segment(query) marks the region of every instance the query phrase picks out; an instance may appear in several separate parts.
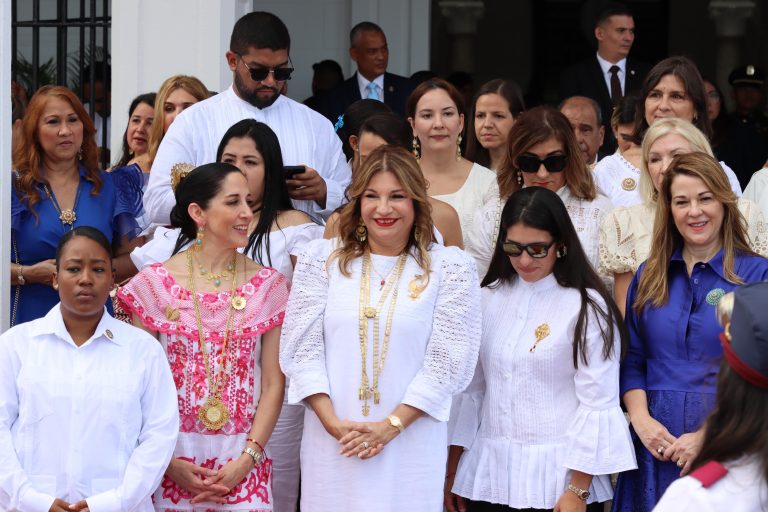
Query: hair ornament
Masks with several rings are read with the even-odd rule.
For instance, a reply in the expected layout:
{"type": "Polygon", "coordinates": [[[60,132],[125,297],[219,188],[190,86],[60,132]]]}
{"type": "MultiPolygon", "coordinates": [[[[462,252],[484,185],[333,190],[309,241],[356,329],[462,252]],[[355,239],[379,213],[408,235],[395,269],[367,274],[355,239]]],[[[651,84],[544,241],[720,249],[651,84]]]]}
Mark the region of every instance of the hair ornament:
{"type": "Polygon", "coordinates": [[[173,191],[175,192],[180,182],[191,172],[195,169],[194,165],[187,163],[177,163],[172,166],[171,173],[171,186],[173,191]]]}
{"type": "Polygon", "coordinates": [[[334,126],[334,131],[337,132],[344,126],[344,116],[343,114],[339,116],[338,117],[337,121],[334,126]]]}

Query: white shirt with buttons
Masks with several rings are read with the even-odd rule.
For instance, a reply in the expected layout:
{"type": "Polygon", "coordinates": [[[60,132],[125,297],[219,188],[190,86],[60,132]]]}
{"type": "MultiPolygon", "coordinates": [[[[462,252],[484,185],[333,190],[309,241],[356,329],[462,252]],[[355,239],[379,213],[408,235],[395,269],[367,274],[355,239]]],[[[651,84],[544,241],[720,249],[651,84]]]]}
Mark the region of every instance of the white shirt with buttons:
{"type": "Polygon", "coordinates": [[[0,511],[48,512],[56,497],[73,504],[85,499],[91,511],[153,511],[151,495],[158,485],[172,456],[179,429],[178,409],[175,387],[165,354],[158,342],[146,332],[113,318],[105,311],[92,337],[78,348],[67,331],[57,304],[45,317],[16,326],[0,336],[0,511]]]}

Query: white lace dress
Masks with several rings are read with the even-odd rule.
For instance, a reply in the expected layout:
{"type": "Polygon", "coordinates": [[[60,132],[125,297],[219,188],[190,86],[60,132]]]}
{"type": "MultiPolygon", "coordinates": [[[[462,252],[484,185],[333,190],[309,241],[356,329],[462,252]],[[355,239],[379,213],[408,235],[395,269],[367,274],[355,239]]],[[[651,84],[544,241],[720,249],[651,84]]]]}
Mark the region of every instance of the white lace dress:
{"type": "MultiPolygon", "coordinates": [[[[617,330],[611,360],[602,358],[603,341],[596,316],[589,310],[586,346],[589,364],[574,369],[572,357],[573,334],[581,303],[579,290],[559,286],[553,274],[529,284],[518,277],[510,284],[483,289],[483,335],[478,366],[471,384],[457,401],[456,411],[452,413],[450,444],[465,447],[454,482],[453,493],[475,500],[501,504],[517,509],[552,509],[569,482],[571,471],[576,470],[595,475],[590,486],[589,502],[610,500],[613,493],[609,474],[637,468],[628,426],[619,404],[619,342],[617,330]],[[537,343],[535,332],[545,324],[550,332],[537,343]]],[[[604,302],[596,293],[591,296],[604,308],[604,302]]]]}
{"type": "MultiPolygon", "coordinates": [[[[599,230],[604,218],[613,208],[611,202],[604,196],[599,194],[593,201],[584,200],[573,196],[569,188],[566,186],[556,191],[565,205],[583,248],[591,264],[597,270],[599,261],[598,240],[599,230]]],[[[480,278],[485,276],[492,257],[500,222],[500,215],[506,200],[499,199],[498,194],[485,203],[474,218],[474,224],[469,236],[469,243],[465,243],[465,249],[475,260],[480,278]]]]}
{"type": "MultiPolygon", "coordinates": [[[[617,208],[606,217],[600,229],[600,273],[606,275],[620,274],[628,272],[635,273],[637,269],[648,257],[651,246],[656,208],[655,203],[644,203],[633,206],[617,208]]],[[[768,258],[768,227],[759,208],[749,200],[739,198],[738,207],[747,222],[747,233],[750,245],[755,252],[768,258]]]]}
{"type": "MultiPolygon", "coordinates": [[[[298,259],[281,340],[280,362],[283,370],[290,379],[289,402],[298,403],[310,395],[324,393],[329,394],[337,417],[357,421],[382,421],[402,402],[426,413],[389,443],[380,454],[369,460],[341,456],[339,442],[326,432],[314,412],[307,407],[301,451],[302,494],[300,507],[303,512],[334,511],[442,511],[442,493],[447,453],[447,425],[452,397],[464,389],[471,379],[476,362],[480,336],[480,291],[474,266],[469,256],[457,248],[433,245],[430,251],[431,269],[429,284],[416,299],[409,297],[408,283],[421,271],[413,257],[408,258],[399,284],[387,357],[380,378],[381,404],[371,406],[370,416],[362,416],[358,392],[361,382],[359,311],[361,259],[357,257],[350,265],[351,277],[340,274],[337,260],[327,261],[336,241],[320,240],[310,243],[298,259]]],[[[373,255],[372,265],[383,270],[393,266],[397,258],[373,255]]],[[[377,303],[380,292],[377,275],[373,278],[370,302],[377,303]]],[[[373,337],[370,325],[367,361],[370,365],[373,337]]],[[[383,331],[389,305],[388,299],[381,314],[383,331]]]]}

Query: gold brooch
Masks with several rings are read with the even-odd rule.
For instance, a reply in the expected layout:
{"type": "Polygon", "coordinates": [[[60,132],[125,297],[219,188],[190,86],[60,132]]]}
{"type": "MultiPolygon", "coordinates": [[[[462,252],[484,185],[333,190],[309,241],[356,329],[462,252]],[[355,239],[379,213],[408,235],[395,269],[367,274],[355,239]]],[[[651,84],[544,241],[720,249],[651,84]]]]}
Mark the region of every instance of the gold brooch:
{"type": "Polygon", "coordinates": [[[172,166],[171,173],[171,182],[172,190],[175,192],[178,186],[182,179],[186,177],[191,171],[195,169],[194,165],[187,163],[177,163],[172,166]]]}
{"type": "Polygon", "coordinates": [[[425,290],[427,285],[423,283],[423,275],[416,274],[413,279],[409,283],[409,297],[414,300],[418,298],[423,291],[425,290]]]}
{"type": "Polygon", "coordinates": [[[630,191],[635,190],[636,186],[636,181],[632,178],[625,178],[621,183],[622,188],[626,191],[630,191]]]}
{"type": "Polygon", "coordinates": [[[246,306],[246,300],[243,296],[235,295],[234,295],[231,300],[231,306],[236,310],[243,310],[246,306]]]}
{"type": "Polygon", "coordinates": [[[168,320],[174,322],[178,320],[179,320],[180,314],[178,310],[179,309],[173,308],[169,303],[165,308],[165,315],[168,320]]]}
{"type": "Polygon", "coordinates": [[[548,337],[550,333],[550,329],[548,324],[544,323],[535,328],[534,334],[536,339],[534,344],[529,350],[532,354],[535,350],[539,342],[548,337]]]}

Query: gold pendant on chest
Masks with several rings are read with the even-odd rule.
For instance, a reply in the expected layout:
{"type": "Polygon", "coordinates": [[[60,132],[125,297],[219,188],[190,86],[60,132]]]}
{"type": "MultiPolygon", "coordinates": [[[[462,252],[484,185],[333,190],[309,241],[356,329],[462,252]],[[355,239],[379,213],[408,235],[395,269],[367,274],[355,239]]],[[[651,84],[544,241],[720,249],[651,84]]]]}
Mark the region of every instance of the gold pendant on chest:
{"type": "Polygon", "coordinates": [[[219,430],[228,422],[230,414],[225,404],[221,400],[216,397],[209,397],[202,406],[198,409],[198,417],[208,430],[216,431],[219,430]]]}

